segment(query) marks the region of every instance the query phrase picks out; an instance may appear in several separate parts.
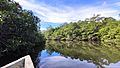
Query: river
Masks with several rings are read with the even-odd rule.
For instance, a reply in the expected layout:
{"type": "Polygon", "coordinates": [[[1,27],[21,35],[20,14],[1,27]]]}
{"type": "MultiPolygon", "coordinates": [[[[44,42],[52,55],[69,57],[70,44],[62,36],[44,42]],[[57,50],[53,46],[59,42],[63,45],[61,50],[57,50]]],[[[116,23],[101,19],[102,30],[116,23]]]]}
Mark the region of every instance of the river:
{"type": "MultiPolygon", "coordinates": [[[[36,47],[35,51],[31,56],[34,63],[36,67],[37,68],[120,68],[120,42],[107,43],[103,42],[91,42],[75,41],[46,41],[45,46],[45,47],[42,51],[42,47],[36,47]]],[[[13,57],[14,58],[10,58],[10,56],[7,56],[0,59],[0,66],[2,66],[9,63],[10,62],[12,62],[14,60],[18,59],[17,57],[16,59],[13,57]]]]}
{"type": "Polygon", "coordinates": [[[120,43],[112,43],[96,42],[89,42],[73,41],[47,41],[45,45],[46,45],[45,49],[39,52],[37,59],[38,62],[37,67],[42,68],[120,68],[120,43]]]}

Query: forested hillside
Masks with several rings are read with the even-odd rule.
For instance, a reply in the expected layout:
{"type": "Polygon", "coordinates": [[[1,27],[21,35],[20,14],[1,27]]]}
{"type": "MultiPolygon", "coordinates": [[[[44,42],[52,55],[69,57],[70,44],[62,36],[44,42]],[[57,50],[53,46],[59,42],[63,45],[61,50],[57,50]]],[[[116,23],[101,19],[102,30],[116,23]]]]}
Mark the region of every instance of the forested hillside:
{"type": "Polygon", "coordinates": [[[88,18],[83,21],[80,20],[76,22],[71,22],[67,24],[64,24],[59,27],[55,28],[48,28],[48,30],[44,32],[46,39],[61,40],[75,40],[90,41],[97,41],[99,40],[106,41],[110,40],[108,41],[119,41],[120,39],[120,21],[117,20],[111,17],[100,17],[100,15],[96,15],[96,16],[91,17],[93,18],[88,18]]]}

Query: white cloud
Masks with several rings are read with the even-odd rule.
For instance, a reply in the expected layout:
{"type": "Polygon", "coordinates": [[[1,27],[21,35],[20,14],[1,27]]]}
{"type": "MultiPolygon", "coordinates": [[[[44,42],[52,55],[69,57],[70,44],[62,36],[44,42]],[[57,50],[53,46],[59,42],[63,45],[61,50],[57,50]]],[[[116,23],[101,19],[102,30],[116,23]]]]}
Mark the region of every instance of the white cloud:
{"type": "Polygon", "coordinates": [[[116,2],[118,3],[115,3],[115,5],[120,6],[120,2],[116,2]]]}
{"type": "Polygon", "coordinates": [[[47,30],[47,28],[40,28],[41,31],[47,30]]]}
{"type": "Polygon", "coordinates": [[[21,0],[23,1],[19,0],[15,0],[17,3],[18,1],[21,6],[22,4],[22,7],[26,9],[31,10],[36,13],[36,14],[43,22],[47,22],[60,23],[69,22],[73,21],[84,20],[86,18],[88,18],[94,15],[95,14],[101,14],[101,16],[107,16],[107,17],[111,16],[117,18],[119,17],[117,17],[120,11],[116,9],[114,9],[108,5],[107,4],[105,1],[103,4],[102,4],[98,6],[86,6],[82,7],[84,6],[73,8],[75,7],[62,6],[62,8],[55,7],[42,3],[39,4],[34,2],[34,0],[28,0],[30,1],[26,0],[21,0]]]}

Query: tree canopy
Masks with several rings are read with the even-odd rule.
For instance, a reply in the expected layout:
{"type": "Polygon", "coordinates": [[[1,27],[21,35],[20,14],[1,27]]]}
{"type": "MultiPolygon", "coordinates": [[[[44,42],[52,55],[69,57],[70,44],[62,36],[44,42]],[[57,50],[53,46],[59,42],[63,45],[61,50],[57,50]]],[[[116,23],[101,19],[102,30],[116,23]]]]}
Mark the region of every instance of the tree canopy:
{"type": "Polygon", "coordinates": [[[19,52],[24,51],[22,54],[27,53],[28,53],[32,50],[34,46],[42,44],[43,40],[42,34],[41,33],[38,29],[38,28],[37,24],[41,21],[40,20],[38,17],[34,16],[32,11],[28,10],[26,10],[22,9],[22,8],[19,4],[12,0],[0,0],[0,56],[4,54],[2,53],[6,53],[9,54],[6,52],[15,52],[20,54],[19,52]]]}
{"type": "Polygon", "coordinates": [[[105,40],[103,41],[108,40],[120,40],[120,21],[115,19],[111,17],[100,17],[99,15],[95,15],[97,16],[94,16],[90,18],[85,19],[84,21],[79,20],[78,22],[71,22],[62,26],[54,28],[52,28],[44,32],[46,39],[50,39],[61,40],[83,40],[85,41],[90,40],[92,41],[105,40]]]}

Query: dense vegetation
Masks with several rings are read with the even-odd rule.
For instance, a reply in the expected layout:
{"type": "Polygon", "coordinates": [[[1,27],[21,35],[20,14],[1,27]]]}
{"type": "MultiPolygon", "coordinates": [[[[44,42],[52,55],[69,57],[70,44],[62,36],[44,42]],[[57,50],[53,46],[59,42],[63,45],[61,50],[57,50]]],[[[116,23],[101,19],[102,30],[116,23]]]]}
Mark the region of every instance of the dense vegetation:
{"type": "Polygon", "coordinates": [[[61,54],[66,57],[70,57],[74,59],[72,60],[77,59],[82,60],[80,61],[86,60],[90,63],[93,63],[97,65],[98,67],[99,68],[105,68],[102,66],[107,65],[111,64],[109,63],[114,63],[112,64],[119,62],[120,58],[120,52],[119,54],[120,50],[120,45],[119,47],[120,43],[118,42],[111,43],[99,42],[88,42],[78,41],[80,42],[76,41],[47,41],[46,45],[46,49],[48,50],[51,55],[53,51],[54,52],[57,52],[61,54]]]}
{"type": "Polygon", "coordinates": [[[77,22],[71,22],[68,24],[66,23],[60,26],[61,27],[52,28],[48,28],[48,30],[44,32],[46,39],[62,40],[81,40],[88,41],[88,40],[92,41],[105,40],[103,41],[110,40],[119,41],[120,39],[120,21],[117,20],[111,17],[100,17],[100,15],[95,15],[97,16],[93,16],[93,17],[88,19],[88,17],[85,21],[81,21],[81,20],[77,22]]]}
{"type": "Polygon", "coordinates": [[[37,23],[38,24],[40,22],[39,18],[33,15],[32,11],[27,10],[23,10],[21,6],[17,3],[12,0],[0,0],[0,57],[3,56],[10,55],[15,56],[13,55],[18,56],[28,54],[32,52],[33,50],[34,52],[34,47],[36,46],[40,46],[42,49],[43,41],[43,37],[41,33],[38,29],[37,23]]]}

